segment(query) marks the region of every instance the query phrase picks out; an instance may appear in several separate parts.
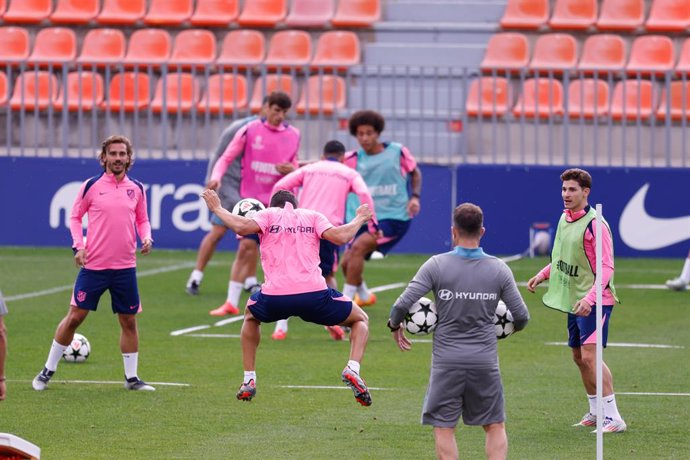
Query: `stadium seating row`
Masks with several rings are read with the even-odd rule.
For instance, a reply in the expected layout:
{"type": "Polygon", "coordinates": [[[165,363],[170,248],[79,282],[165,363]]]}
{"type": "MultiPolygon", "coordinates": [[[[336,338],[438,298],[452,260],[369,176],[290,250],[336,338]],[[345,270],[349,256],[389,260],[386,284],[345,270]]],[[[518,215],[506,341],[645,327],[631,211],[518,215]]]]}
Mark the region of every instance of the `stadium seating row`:
{"type": "Polygon", "coordinates": [[[528,39],[524,34],[512,32],[494,34],[489,41],[481,67],[485,73],[499,70],[515,72],[525,68],[542,73],[549,71],[560,74],[568,70],[577,70],[589,74],[596,70],[602,73],[609,71],[625,71],[630,75],[660,75],[669,71],[690,72],[690,38],[686,39],[682,44],[677,62],[673,39],[663,35],[649,35],[637,37],[632,43],[629,59],[625,40],[621,36],[609,34],[592,35],[585,40],[581,54],[579,57],[577,40],[571,35],[563,33],[540,34],[535,43],[531,58],[528,39]]]}
{"type": "Polygon", "coordinates": [[[151,96],[154,80],[147,73],[135,72],[124,72],[115,74],[110,81],[106,95],[104,79],[100,73],[88,71],[73,71],[68,73],[64,88],[54,73],[47,71],[25,71],[17,76],[12,92],[9,87],[7,75],[0,71],[0,106],[9,103],[13,110],[44,110],[50,107],[60,111],[66,106],[69,111],[102,109],[130,112],[150,108],[153,112],[186,113],[194,109],[199,113],[230,114],[236,110],[243,111],[248,108],[254,113],[259,111],[264,95],[276,90],[281,90],[291,95],[297,102],[295,109],[299,114],[330,114],[345,107],[345,80],[341,77],[330,75],[316,75],[308,78],[299,98],[297,84],[290,75],[269,74],[254,81],[252,99],[248,100],[248,84],[244,75],[224,74],[210,75],[202,95],[202,79],[190,73],[183,72],[171,73],[159,79],[155,84],[153,100],[151,96]]]}
{"type": "Polygon", "coordinates": [[[635,31],[643,28],[648,31],[680,32],[687,31],[690,27],[690,2],[686,0],[653,0],[648,16],[645,21],[645,0],[603,0],[600,13],[597,0],[556,0],[551,16],[549,9],[550,0],[509,0],[500,24],[502,28],[535,29],[550,28],[556,30],[586,30],[595,28],[600,31],[635,31]]]}
{"type": "Polygon", "coordinates": [[[580,79],[571,81],[568,87],[567,106],[564,101],[564,86],[559,80],[544,78],[525,79],[519,99],[514,103],[513,87],[508,79],[501,77],[483,77],[474,80],[471,84],[466,104],[467,115],[480,117],[503,116],[511,112],[515,117],[538,118],[568,117],[590,119],[609,116],[614,120],[649,120],[653,115],[659,120],[665,120],[668,112],[672,121],[690,119],[690,82],[686,80],[670,82],[670,92],[663,84],[660,98],[655,84],[647,80],[632,80],[620,81],[615,84],[612,97],[608,81],[596,79],[580,79]]]}
{"type": "Polygon", "coordinates": [[[235,22],[244,27],[274,27],[280,23],[293,27],[326,27],[330,24],[336,27],[369,27],[379,20],[381,15],[380,0],[342,0],[338,2],[334,0],[293,0],[288,14],[288,0],[244,0],[244,6],[240,14],[240,0],[101,0],[84,0],[58,0],[53,11],[53,0],[10,0],[6,11],[6,0],[0,0],[0,17],[6,23],[40,23],[46,20],[56,24],[87,24],[93,22],[104,25],[134,25],[141,23],[151,26],[179,26],[185,24],[207,27],[226,27],[235,22]]]}
{"type": "Polygon", "coordinates": [[[91,29],[84,38],[81,53],[77,58],[77,39],[73,28],[51,27],[41,29],[36,36],[33,48],[30,53],[29,32],[23,27],[9,26],[0,28],[0,63],[18,63],[22,61],[41,66],[60,66],[75,63],[124,64],[131,68],[134,64],[150,64],[157,68],[166,62],[170,66],[187,68],[211,65],[243,69],[264,63],[272,70],[294,66],[310,66],[314,69],[318,68],[343,70],[360,62],[360,43],[356,33],[349,31],[327,31],[319,37],[314,54],[311,36],[308,32],[296,30],[280,30],[271,37],[267,55],[264,35],[261,31],[244,29],[230,31],[225,37],[217,56],[215,35],[210,31],[202,29],[190,29],[179,32],[173,41],[168,31],[154,28],[140,29],[133,32],[127,45],[125,35],[121,30],[112,28],[91,29]]]}

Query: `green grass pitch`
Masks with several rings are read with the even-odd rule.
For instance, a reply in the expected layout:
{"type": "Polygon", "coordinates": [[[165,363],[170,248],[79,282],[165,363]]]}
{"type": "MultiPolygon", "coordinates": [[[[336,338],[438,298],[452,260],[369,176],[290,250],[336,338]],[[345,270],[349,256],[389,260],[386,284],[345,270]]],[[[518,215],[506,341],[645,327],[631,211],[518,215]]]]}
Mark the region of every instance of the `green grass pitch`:
{"type": "MultiPolygon", "coordinates": [[[[363,409],[339,380],[348,356],[348,342],[334,342],[323,328],[292,319],[287,341],[271,341],[272,325],[265,325],[257,362],[258,395],[251,403],[238,402],[233,396],[243,376],[239,339],[230,337],[171,336],[172,331],[215,323],[207,311],[224,301],[232,253],[220,252],[207,270],[200,296],[193,298],[184,294],[184,285],[196,255],[192,252],[160,251],[139,259],[140,287],[145,312],[139,316],[140,342],[139,374],[145,381],[183,383],[190,386],[158,386],[155,393],[126,392],[122,386],[123,368],[118,346],[119,327],[110,310],[108,295],[103,298],[98,312],[91,314],[79,331],[91,341],[92,353],[86,364],[61,363],[47,391],[33,392],[30,381],[44,363],[56,325],[66,311],[76,272],[69,249],[0,248],[0,286],[8,300],[9,357],[6,365],[8,396],[0,405],[0,432],[14,433],[40,446],[45,459],[197,458],[308,459],[434,459],[432,430],[418,423],[428,376],[431,343],[414,343],[412,352],[402,353],[396,348],[385,326],[390,307],[402,288],[379,292],[377,305],[366,309],[370,317],[370,340],[361,373],[372,389],[373,405],[363,409]],[[61,287],[65,289],[35,297],[11,300],[19,295],[61,287]],[[66,383],[73,380],[114,382],[118,384],[66,383]],[[337,388],[287,388],[296,385],[337,388]]],[[[605,436],[606,459],[686,459],[690,453],[687,416],[690,412],[690,332],[690,294],[658,289],[633,289],[635,284],[661,284],[680,270],[681,260],[618,259],[616,277],[622,304],[614,310],[609,342],[669,345],[676,348],[609,347],[604,354],[613,373],[619,408],[630,429],[624,434],[605,436]],[[686,393],[681,397],[622,393],[686,393]]],[[[505,387],[510,459],[578,459],[595,457],[595,436],[586,429],[571,427],[587,409],[585,394],[568,348],[545,343],[566,341],[565,315],[542,307],[539,296],[521,288],[533,318],[526,330],[500,343],[500,363],[505,387]]],[[[394,255],[367,264],[366,277],[369,287],[409,281],[426,257],[394,255]]],[[[483,430],[460,425],[457,436],[462,459],[483,458],[483,430]]],[[[510,263],[518,282],[526,282],[547,260],[543,258],[510,263]]],[[[199,334],[239,335],[241,322],[194,331],[199,334]]]]}

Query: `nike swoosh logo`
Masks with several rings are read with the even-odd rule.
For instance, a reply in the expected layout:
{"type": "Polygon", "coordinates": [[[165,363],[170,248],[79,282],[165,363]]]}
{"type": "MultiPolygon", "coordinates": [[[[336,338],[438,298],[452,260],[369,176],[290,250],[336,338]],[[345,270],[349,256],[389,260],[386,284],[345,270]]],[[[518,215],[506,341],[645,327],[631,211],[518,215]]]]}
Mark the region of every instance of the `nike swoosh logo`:
{"type": "Polygon", "coordinates": [[[621,215],[619,226],[620,236],[624,243],[633,249],[642,250],[653,250],[663,248],[690,239],[690,216],[686,216],[670,218],[657,218],[648,214],[645,208],[645,199],[649,186],[648,182],[638,190],[625,207],[621,215]]]}

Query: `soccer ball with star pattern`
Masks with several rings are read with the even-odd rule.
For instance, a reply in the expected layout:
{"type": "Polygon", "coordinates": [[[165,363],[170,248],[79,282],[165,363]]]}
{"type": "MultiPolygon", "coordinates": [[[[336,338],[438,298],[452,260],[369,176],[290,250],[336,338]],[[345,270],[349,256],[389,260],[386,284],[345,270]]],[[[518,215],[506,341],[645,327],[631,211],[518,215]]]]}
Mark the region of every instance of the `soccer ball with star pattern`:
{"type": "Polygon", "coordinates": [[[244,198],[237,202],[232,211],[233,214],[245,217],[250,218],[257,212],[261,210],[265,209],[265,207],[260,201],[253,198],[244,198]]]}
{"type": "Polygon", "coordinates": [[[63,353],[63,358],[65,361],[78,363],[86,361],[90,354],[91,349],[90,344],[87,338],[79,333],[75,333],[72,341],[63,353]]]}
{"type": "Polygon", "coordinates": [[[507,308],[506,304],[502,301],[499,301],[494,316],[494,322],[497,339],[504,339],[511,335],[514,331],[513,317],[511,313],[507,308]]]}
{"type": "Polygon", "coordinates": [[[410,307],[410,309],[404,319],[404,325],[407,332],[417,335],[424,335],[433,332],[436,327],[438,318],[435,303],[431,300],[425,297],[422,297],[410,307]]]}

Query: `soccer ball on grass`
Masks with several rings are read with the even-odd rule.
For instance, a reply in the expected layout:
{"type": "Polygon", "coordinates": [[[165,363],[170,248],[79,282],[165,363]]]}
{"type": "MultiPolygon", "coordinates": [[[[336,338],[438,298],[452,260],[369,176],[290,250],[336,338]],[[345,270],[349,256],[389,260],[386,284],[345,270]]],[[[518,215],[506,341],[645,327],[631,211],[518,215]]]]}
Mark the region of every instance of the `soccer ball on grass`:
{"type": "Polygon", "coordinates": [[[77,362],[77,363],[86,361],[90,354],[91,349],[90,344],[87,338],[79,333],[75,333],[73,339],[66,349],[63,353],[63,360],[70,362],[77,362]]]}
{"type": "Polygon", "coordinates": [[[232,213],[236,215],[245,217],[250,218],[257,212],[265,209],[265,206],[259,201],[253,198],[244,198],[237,202],[233,208],[232,213]]]}
{"type": "Polygon", "coordinates": [[[424,335],[433,332],[436,327],[438,318],[435,303],[424,296],[411,306],[403,321],[405,328],[409,333],[417,335],[424,335]]]}

